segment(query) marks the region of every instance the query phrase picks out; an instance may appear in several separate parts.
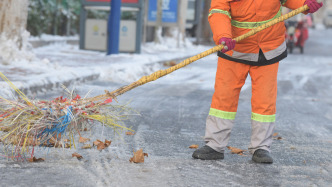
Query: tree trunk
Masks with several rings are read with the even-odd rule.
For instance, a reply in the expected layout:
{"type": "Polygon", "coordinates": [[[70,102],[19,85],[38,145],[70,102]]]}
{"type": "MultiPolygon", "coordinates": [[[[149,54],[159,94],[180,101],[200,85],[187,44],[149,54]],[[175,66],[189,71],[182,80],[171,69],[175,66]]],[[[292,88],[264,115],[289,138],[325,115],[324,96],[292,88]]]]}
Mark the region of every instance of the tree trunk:
{"type": "Polygon", "coordinates": [[[0,52],[0,56],[4,61],[8,60],[4,56],[8,55],[8,53],[12,53],[14,49],[19,51],[23,50],[26,46],[27,41],[26,40],[29,35],[26,30],[28,12],[28,8],[29,0],[1,0],[0,3],[0,47],[1,51],[0,52]],[[5,52],[1,53],[3,50],[7,51],[7,54],[5,52]]]}
{"type": "Polygon", "coordinates": [[[211,2],[211,0],[205,0],[204,3],[205,3],[204,6],[202,20],[201,18],[202,34],[201,32],[202,36],[201,37],[203,41],[201,42],[212,42],[212,34],[210,26],[208,20],[209,11],[211,2]]]}
{"type": "Polygon", "coordinates": [[[158,0],[157,3],[157,12],[156,21],[154,41],[156,43],[161,43],[162,31],[162,10],[163,0],[158,0]]]}
{"type": "Polygon", "coordinates": [[[185,44],[186,29],[186,16],[188,5],[188,0],[181,0],[179,4],[179,9],[180,9],[178,17],[178,24],[179,30],[178,34],[177,47],[180,47],[180,42],[181,40],[185,47],[186,43],[185,44]]]}

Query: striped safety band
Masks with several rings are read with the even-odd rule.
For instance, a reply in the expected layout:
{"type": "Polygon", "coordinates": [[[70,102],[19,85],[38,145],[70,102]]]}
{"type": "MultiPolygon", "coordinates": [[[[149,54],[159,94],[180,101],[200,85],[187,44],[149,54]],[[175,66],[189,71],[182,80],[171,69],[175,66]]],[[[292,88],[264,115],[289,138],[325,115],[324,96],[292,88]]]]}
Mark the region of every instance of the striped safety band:
{"type": "Polygon", "coordinates": [[[215,13],[219,13],[227,15],[230,19],[231,17],[230,12],[224,10],[218,9],[212,9],[209,13],[208,17],[209,16],[210,16],[215,13]]]}
{"type": "Polygon", "coordinates": [[[275,114],[273,115],[263,115],[255,113],[252,112],[252,114],[251,119],[256,121],[263,122],[275,122],[275,114]]]}
{"type": "MultiPolygon", "coordinates": [[[[232,26],[239,27],[237,28],[251,29],[255,28],[275,19],[276,19],[282,15],[281,8],[280,6],[280,9],[276,15],[272,18],[268,20],[259,22],[243,22],[237,21],[232,19],[231,22],[232,26]]],[[[209,16],[210,16],[215,13],[219,13],[227,15],[231,20],[231,15],[228,11],[217,9],[212,9],[209,14],[209,16]]]]}
{"type": "Polygon", "coordinates": [[[233,20],[231,20],[232,27],[233,26],[240,28],[248,29],[252,29],[256,27],[260,26],[275,19],[276,19],[282,15],[281,8],[280,8],[277,14],[272,18],[268,20],[259,22],[241,22],[233,20]]]}
{"type": "Polygon", "coordinates": [[[229,119],[234,120],[236,115],[236,112],[228,112],[220,110],[214,109],[215,108],[210,108],[210,110],[209,115],[212,116],[213,116],[224,119],[229,119]]]}

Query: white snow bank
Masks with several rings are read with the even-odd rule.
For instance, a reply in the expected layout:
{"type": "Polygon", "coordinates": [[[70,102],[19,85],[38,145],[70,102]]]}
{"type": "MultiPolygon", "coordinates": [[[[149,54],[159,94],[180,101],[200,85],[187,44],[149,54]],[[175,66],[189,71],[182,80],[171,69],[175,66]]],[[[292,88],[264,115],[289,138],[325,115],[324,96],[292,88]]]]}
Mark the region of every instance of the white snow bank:
{"type": "MultiPolygon", "coordinates": [[[[17,87],[21,89],[48,84],[54,84],[79,78],[85,76],[99,74],[102,80],[126,84],[137,80],[141,77],[152,73],[160,69],[164,68],[160,62],[187,57],[195,55],[208,49],[210,47],[202,46],[194,46],[188,39],[179,43],[175,38],[163,38],[163,44],[147,43],[142,46],[142,54],[136,54],[122,53],[115,55],[106,56],[106,52],[101,52],[81,50],[76,46],[68,44],[65,42],[59,42],[33,49],[32,52],[25,54],[24,51],[16,51],[22,56],[9,65],[0,65],[1,70],[17,87]],[[26,54],[31,54],[31,57],[26,54]]],[[[9,96],[11,91],[10,87],[4,82],[0,80],[0,88],[2,91],[0,95],[5,96],[9,96]]],[[[68,37],[51,36],[47,35],[42,35],[41,39],[50,40],[66,41],[68,37]]],[[[12,57],[15,57],[14,53],[10,53],[12,57]]],[[[30,40],[35,40],[35,37],[30,40]]]]}
{"type": "Polygon", "coordinates": [[[70,36],[61,36],[55,35],[43,34],[39,36],[31,36],[29,39],[29,41],[60,41],[75,40],[79,40],[79,36],[78,35],[70,36]]]}
{"type": "Polygon", "coordinates": [[[11,64],[15,63],[20,60],[31,61],[35,59],[35,55],[29,50],[30,44],[29,46],[28,40],[30,33],[24,30],[22,35],[21,42],[22,46],[18,46],[17,44],[19,39],[18,37],[12,39],[8,39],[6,33],[1,34],[0,37],[0,64],[11,64]]]}

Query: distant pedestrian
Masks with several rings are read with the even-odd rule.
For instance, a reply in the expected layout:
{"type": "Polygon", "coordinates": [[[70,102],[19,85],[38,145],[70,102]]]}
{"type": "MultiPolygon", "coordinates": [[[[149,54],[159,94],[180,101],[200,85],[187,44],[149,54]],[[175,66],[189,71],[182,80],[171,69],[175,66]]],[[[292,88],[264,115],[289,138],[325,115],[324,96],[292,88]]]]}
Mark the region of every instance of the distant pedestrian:
{"type": "Polygon", "coordinates": [[[277,76],[279,61],[283,59],[287,56],[287,49],[285,39],[285,34],[286,30],[283,22],[274,25],[236,44],[236,41],[231,39],[244,34],[252,29],[269,21],[276,19],[281,16],[281,7],[283,6],[291,9],[295,9],[305,5],[309,6],[307,13],[315,13],[323,4],[312,0],[212,0],[209,15],[209,22],[213,33],[213,37],[216,44],[224,44],[225,48],[218,53],[218,65],[215,83],[215,92],[212,98],[212,102],[209,114],[206,121],[206,126],[205,139],[206,145],[194,152],[192,156],[196,159],[211,160],[224,158],[224,151],[229,140],[237,109],[240,91],[245,82],[248,74],[250,74],[252,85],[252,95],[251,102],[252,108],[251,121],[252,127],[251,142],[249,148],[250,153],[253,154],[252,160],[259,163],[272,163],[273,160],[269,153],[272,141],[272,137],[275,121],[277,90],[277,76]]]}
{"type": "Polygon", "coordinates": [[[304,46],[305,42],[308,38],[309,36],[307,27],[305,22],[299,21],[301,22],[298,22],[295,32],[295,36],[297,40],[296,41],[295,46],[299,47],[300,49],[301,55],[304,51],[304,46]]]}

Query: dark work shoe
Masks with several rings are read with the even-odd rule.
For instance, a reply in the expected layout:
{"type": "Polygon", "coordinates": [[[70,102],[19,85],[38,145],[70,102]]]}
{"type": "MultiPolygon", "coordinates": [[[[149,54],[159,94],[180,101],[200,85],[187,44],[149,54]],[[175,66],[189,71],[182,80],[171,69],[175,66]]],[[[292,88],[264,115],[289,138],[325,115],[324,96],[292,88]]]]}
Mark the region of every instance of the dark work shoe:
{"type": "Polygon", "coordinates": [[[224,159],[224,153],[221,153],[216,151],[210,147],[206,145],[194,151],[192,157],[196,159],[207,160],[213,160],[224,159]]]}
{"type": "Polygon", "coordinates": [[[270,157],[270,153],[267,150],[259,149],[255,151],[252,157],[252,160],[257,163],[261,163],[272,164],[273,162],[273,160],[271,156],[270,157]]]}

